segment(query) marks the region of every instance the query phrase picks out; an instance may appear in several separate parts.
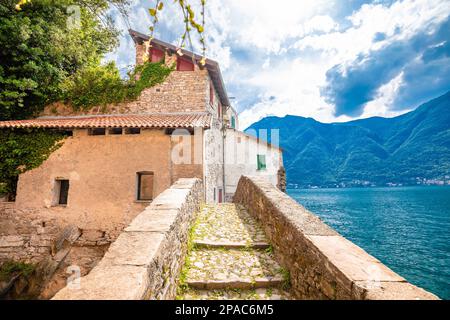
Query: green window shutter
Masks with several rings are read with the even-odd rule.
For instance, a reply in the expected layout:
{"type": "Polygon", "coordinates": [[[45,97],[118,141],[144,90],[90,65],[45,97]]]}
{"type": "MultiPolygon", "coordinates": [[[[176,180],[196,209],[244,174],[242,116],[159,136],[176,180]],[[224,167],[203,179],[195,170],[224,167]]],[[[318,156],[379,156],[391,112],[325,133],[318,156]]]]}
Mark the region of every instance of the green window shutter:
{"type": "Polygon", "coordinates": [[[257,155],[257,168],[258,170],[262,170],[266,169],[266,156],[264,155],[257,155]]]}
{"type": "Polygon", "coordinates": [[[235,128],[235,118],[233,115],[231,118],[231,124],[232,128],[235,128]]]}

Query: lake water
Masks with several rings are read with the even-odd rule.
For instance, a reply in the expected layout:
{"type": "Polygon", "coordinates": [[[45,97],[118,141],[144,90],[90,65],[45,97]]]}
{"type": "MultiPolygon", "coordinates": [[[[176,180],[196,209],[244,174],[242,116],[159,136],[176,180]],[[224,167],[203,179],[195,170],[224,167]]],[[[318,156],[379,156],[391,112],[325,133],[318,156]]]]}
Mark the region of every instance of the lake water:
{"type": "Polygon", "coordinates": [[[439,187],[368,188],[288,190],[288,194],[304,206],[322,218],[322,220],[348,239],[361,247],[412,283],[434,293],[443,299],[450,299],[450,187],[439,187]]]}

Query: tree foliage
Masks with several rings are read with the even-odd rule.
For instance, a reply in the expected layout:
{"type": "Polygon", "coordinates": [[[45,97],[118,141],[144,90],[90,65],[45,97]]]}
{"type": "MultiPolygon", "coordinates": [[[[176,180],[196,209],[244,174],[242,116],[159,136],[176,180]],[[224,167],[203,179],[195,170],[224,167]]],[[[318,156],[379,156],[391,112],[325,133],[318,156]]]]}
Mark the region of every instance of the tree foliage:
{"type": "Polygon", "coordinates": [[[0,4],[0,120],[21,119],[35,115],[43,109],[45,105],[59,99],[62,94],[62,85],[69,76],[84,68],[99,65],[102,56],[118,44],[118,33],[112,26],[111,20],[105,13],[108,7],[108,0],[35,0],[21,3],[20,10],[16,10],[17,0],[3,0],[0,4]]]}

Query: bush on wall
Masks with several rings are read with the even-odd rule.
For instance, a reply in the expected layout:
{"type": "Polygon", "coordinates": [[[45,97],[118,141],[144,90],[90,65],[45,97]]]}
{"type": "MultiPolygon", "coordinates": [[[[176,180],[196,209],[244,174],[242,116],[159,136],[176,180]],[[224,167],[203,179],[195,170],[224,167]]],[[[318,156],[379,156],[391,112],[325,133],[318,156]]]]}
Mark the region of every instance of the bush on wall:
{"type": "Polygon", "coordinates": [[[133,71],[129,73],[127,81],[122,79],[114,62],[111,62],[105,65],[84,68],[66,81],[64,90],[66,93],[63,99],[66,103],[70,103],[76,110],[86,110],[96,106],[103,106],[137,99],[143,90],[163,82],[174,68],[167,66],[163,63],[153,63],[149,62],[136,66],[133,71]]]}

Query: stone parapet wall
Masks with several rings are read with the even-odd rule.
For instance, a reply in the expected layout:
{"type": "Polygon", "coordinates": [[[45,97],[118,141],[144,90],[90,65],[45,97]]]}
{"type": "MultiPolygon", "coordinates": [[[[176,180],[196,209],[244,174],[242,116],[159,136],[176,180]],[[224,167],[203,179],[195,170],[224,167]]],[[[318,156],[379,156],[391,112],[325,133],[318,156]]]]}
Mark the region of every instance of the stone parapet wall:
{"type": "Polygon", "coordinates": [[[233,201],[247,207],[250,213],[260,221],[273,247],[275,255],[282,266],[290,272],[292,294],[298,299],[355,299],[359,300],[386,299],[437,299],[436,296],[411,284],[362,249],[346,239],[324,223],[317,217],[263,178],[243,176],[240,180],[233,201]]]}
{"type": "Polygon", "coordinates": [[[203,187],[200,179],[179,179],[176,183],[162,193],[141,213],[132,221],[124,231],[110,247],[103,258],[88,275],[79,279],[79,288],[73,283],[67,286],[56,294],[53,299],[60,300],[96,299],[129,300],[156,299],[174,299],[176,295],[176,289],[177,279],[185,259],[189,229],[194,218],[194,213],[200,208],[200,203],[204,201],[203,187]]]}

